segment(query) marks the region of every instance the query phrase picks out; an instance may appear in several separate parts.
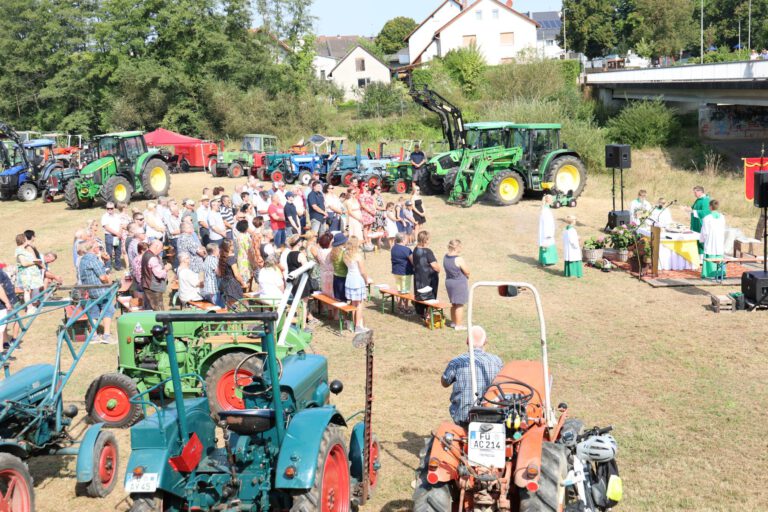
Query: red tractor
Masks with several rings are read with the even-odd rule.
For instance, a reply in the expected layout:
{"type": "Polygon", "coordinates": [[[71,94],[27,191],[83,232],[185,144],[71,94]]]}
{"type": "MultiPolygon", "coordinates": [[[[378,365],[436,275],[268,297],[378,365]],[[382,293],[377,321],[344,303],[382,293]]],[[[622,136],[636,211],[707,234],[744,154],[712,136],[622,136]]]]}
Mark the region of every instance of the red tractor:
{"type": "Polygon", "coordinates": [[[479,287],[495,287],[503,297],[514,297],[522,290],[529,290],[534,296],[540,323],[542,356],[540,361],[508,361],[486,389],[478,390],[474,351],[470,347],[469,354],[473,396],[479,397],[470,410],[466,426],[444,421],[431,435],[422,453],[413,499],[415,512],[559,512],[567,510],[592,511],[605,510],[615,505],[621,498],[621,483],[615,461],[617,445],[606,429],[596,428],[583,433],[581,421],[568,419],[567,404],[558,405],[559,418],[551,404],[551,377],[548,367],[546,333],[540,297],[534,286],[525,283],[479,282],[472,286],[469,303],[468,330],[472,333],[472,309],[474,290],[479,287]]]}

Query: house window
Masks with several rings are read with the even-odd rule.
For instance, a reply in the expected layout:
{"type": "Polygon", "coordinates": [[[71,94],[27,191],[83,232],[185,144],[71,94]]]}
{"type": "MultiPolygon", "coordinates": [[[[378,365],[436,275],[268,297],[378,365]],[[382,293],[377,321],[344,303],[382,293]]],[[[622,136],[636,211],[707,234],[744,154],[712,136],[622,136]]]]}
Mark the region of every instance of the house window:
{"type": "Polygon", "coordinates": [[[507,32],[505,33],[501,33],[500,36],[500,44],[503,46],[513,46],[514,44],[514,33],[512,32],[507,32]]]}
{"type": "Polygon", "coordinates": [[[356,64],[356,71],[361,72],[366,70],[365,65],[365,59],[363,58],[357,58],[355,62],[356,64]]]}
{"type": "Polygon", "coordinates": [[[476,35],[464,35],[463,38],[463,47],[467,47],[471,45],[476,44],[476,35]]]}
{"type": "Polygon", "coordinates": [[[554,46],[554,40],[550,39],[551,40],[546,40],[546,45],[549,46],[554,46]]]}
{"type": "Polygon", "coordinates": [[[370,78],[360,78],[362,79],[358,79],[357,84],[358,82],[358,88],[365,88],[370,82],[370,78]]]}
{"type": "Polygon", "coordinates": [[[492,12],[492,18],[495,19],[499,19],[499,10],[497,9],[493,9],[492,12]]]}
{"type": "Polygon", "coordinates": [[[321,70],[320,73],[320,79],[322,80],[326,80],[326,72],[325,70],[321,70]]]}
{"type": "Polygon", "coordinates": [[[481,21],[482,21],[483,17],[483,13],[482,10],[477,10],[476,13],[476,20],[481,21]]]}

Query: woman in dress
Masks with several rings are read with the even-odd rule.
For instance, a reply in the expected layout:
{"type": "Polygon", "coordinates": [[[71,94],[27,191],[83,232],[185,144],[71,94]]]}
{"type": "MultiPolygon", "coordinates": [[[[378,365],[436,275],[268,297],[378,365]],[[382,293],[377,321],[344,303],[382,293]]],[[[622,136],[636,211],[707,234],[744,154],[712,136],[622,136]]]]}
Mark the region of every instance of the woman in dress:
{"type": "Polygon", "coordinates": [[[17,270],[17,286],[23,290],[24,294],[24,300],[29,301],[32,297],[36,295],[43,286],[42,261],[36,258],[35,253],[25,235],[23,233],[17,235],[15,239],[17,247],[15,251],[15,258],[17,270]]]}
{"type": "Polygon", "coordinates": [[[398,233],[397,218],[395,210],[395,206],[393,202],[388,202],[386,208],[385,229],[388,242],[388,246],[390,249],[393,247],[395,238],[398,233]]]}
{"type": "MultiPolygon", "coordinates": [[[[418,235],[418,246],[414,249],[412,257],[414,270],[414,280],[415,298],[419,301],[436,300],[439,283],[439,275],[441,268],[432,250],[428,248],[430,237],[428,231],[421,231],[418,235]]],[[[415,308],[418,314],[425,318],[426,308],[423,304],[416,303],[415,308]]]]}
{"type": "Polygon", "coordinates": [[[344,261],[344,255],[345,247],[348,241],[347,236],[342,233],[336,233],[332,243],[333,248],[329,256],[333,269],[333,297],[339,301],[346,302],[345,287],[347,272],[347,267],[344,261]]]}
{"type": "Polygon", "coordinates": [[[236,255],[238,269],[243,282],[247,284],[250,283],[252,275],[251,267],[252,253],[252,240],[251,236],[248,232],[248,223],[244,220],[236,222],[235,231],[235,238],[237,254],[236,255]]]}
{"type": "Polygon", "coordinates": [[[355,237],[350,237],[343,258],[345,264],[348,270],[345,283],[345,294],[347,298],[356,309],[355,314],[355,332],[361,332],[365,330],[363,318],[363,304],[367,297],[367,276],[364,264],[364,260],[360,245],[361,241],[355,237]]]}
{"type": "Polygon", "coordinates": [[[464,308],[468,301],[469,288],[468,281],[470,273],[464,259],[461,255],[462,249],[462,244],[460,240],[454,239],[449,242],[448,247],[448,252],[444,257],[443,264],[446,274],[446,287],[451,305],[451,317],[453,324],[453,328],[458,331],[465,331],[467,328],[463,321],[464,312],[464,308]]]}
{"type": "Polygon", "coordinates": [[[411,200],[413,206],[412,210],[415,223],[414,232],[416,233],[420,232],[427,220],[423,206],[422,198],[420,193],[420,189],[418,186],[414,186],[412,191],[411,200]]]}
{"type": "MultiPolygon", "coordinates": [[[[288,274],[300,268],[308,263],[307,253],[301,235],[293,235],[287,240],[288,250],[288,255],[286,261],[288,274]]],[[[302,309],[304,313],[302,320],[303,325],[311,325],[319,322],[309,313],[308,303],[310,295],[314,291],[310,273],[301,293],[301,298],[304,303],[302,309]]],[[[299,291],[298,289],[301,279],[293,279],[292,286],[292,293],[295,297],[299,291]]]]}
{"type": "Polygon", "coordinates": [[[385,201],[382,195],[382,189],[380,184],[375,187],[373,191],[373,195],[375,202],[376,213],[375,217],[374,226],[374,230],[381,230],[386,228],[386,210],[385,201]]]}
{"type": "Polygon", "coordinates": [[[359,189],[350,186],[347,193],[347,199],[344,204],[346,209],[348,224],[348,235],[362,240],[363,238],[363,233],[364,219],[359,199],[359,189]]]}
{"type": "Polygon", "coordinates": [[[216,273],[220,280],[220,293],[227,307],[230,308],[239,300],[243,298],[243,290],[245,283],[242,278],[238,266],[237,257],[234,249],[232,240],[225,238],[222,242],[220,248],[219,261],[216,273]]]}
{"type": "Polygon", "coordinates": [[[335,195],[334,190],[335,189],[334,185],[328,183],[323,186],[323,192],[325,200],[326,210],[328,214],[328,223],[329,221],[328,231],[335,232],[343,231],[342,219],[343,211],[343,207],[339,197],[335,195]]]}
{"type": "Polygon", "coordinates": [[[555,226],[554,217],[551,210],[551,205],[554,197],[550,194],[545,194],[543,198],[539,220],[539,263],[543,266],[550,266],[557,263],[558,257],[555,241],[555,226]]]}
{"type": "Polygon", "coordinates": [[[363,250],[373,250],[371,245],[370,236],[375,219],[376,211],[375,200],[366,186],[363,186],[359,198],[359,203],[361,208],[361,212],[363,225],[363,250]]]}
{"type": "Polygon", "coordinates": [[[320,289],[325,296],[333,297],[333,265],[330,257],[331,251],[331,245],[333,241],[333,236],[329,231],[319,237],[318,242],[317,260],[320,268],[320,289]]]}

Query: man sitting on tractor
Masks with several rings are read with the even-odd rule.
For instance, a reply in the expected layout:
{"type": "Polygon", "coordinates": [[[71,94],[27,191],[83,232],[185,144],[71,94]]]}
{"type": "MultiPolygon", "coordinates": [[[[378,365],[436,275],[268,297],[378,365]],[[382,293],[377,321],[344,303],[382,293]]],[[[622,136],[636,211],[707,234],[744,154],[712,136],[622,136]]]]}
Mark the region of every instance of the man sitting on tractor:
{"type": "MultiPolygon", "coordinates": [[[[453,420],[456,424],[466,428],[469,410],[477,401],[477,397],[472,395],[472,387],[470,362],[468,353],[464,353],[449,362],[441,379],[443,387],[453,386],[451,397],[450,413],[453,420]]],[[[503,366],[501,359],[497,356],[486,352],[484,348],[487,341],[486,331],[481,326],[473,326],[468,336],[467,343],[473,343],[477,380],[477,389],[480,394],[490,385],[503,366]]]]}

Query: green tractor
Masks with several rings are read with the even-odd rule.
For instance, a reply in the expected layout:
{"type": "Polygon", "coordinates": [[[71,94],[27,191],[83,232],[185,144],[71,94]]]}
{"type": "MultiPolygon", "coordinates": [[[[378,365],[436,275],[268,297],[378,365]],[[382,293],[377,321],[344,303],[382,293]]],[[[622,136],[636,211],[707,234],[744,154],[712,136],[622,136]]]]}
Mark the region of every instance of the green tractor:
{"type": "Polygon", "coordinates": [[[560,145],[560,124],[520,124],[509,122],[486,122],[465,124],[460,110],[434,91],[425,88],[421,91],[412,89],[410,93],[415,102],[439,116],[449,151],[433,156],[416,178],[424,194],[447,193],[451,203],[470,206],[487,193],[495,204],[510,205],[517,203],[529,191],[548,191],[555,194],[558,204],[573,205],[585,187],[587,178],[586,168],[578,153],[560,145]]]}
{"type": "Polygon", "coordinates": [[[142,132],[138,131],[105,134],[94,138],[97,145],[97,158],[81,169],[77,177],[68,181],[64,191],[65,201],[71,209],[78,209],[92,206],[95,201],[128,203],[133,197],[140,196],[152,199],[167,195],[170,185],[170,174],[168,166],[168,157],[155,150],[148,150],[142,132]]]}
{"type": "Polygon", "coordinates": [[[267,179],[265,174],[268,163],[267,155],[276,154],[278,150],[278,138],[272,135],[256,134],[246,134],[243,138],[240,151],[225,151],[218,154],[216,161],[209,164],[209,170],[211,174],[217,177],[227,176],[231,178],[237,178],[247,175],[254,175],[263,180],[267,179]]]}

